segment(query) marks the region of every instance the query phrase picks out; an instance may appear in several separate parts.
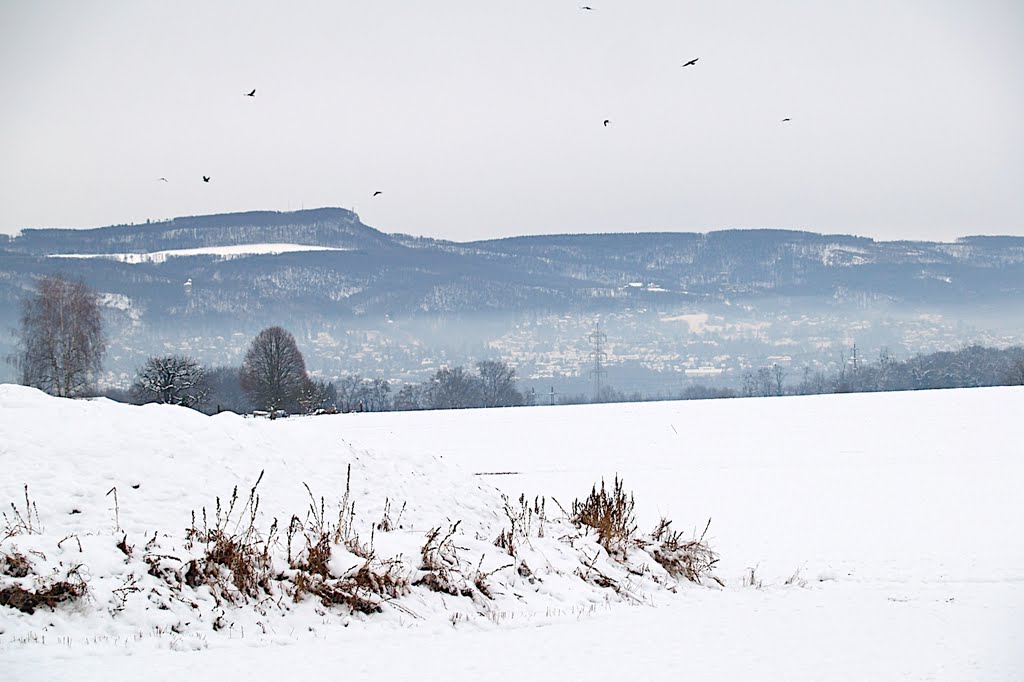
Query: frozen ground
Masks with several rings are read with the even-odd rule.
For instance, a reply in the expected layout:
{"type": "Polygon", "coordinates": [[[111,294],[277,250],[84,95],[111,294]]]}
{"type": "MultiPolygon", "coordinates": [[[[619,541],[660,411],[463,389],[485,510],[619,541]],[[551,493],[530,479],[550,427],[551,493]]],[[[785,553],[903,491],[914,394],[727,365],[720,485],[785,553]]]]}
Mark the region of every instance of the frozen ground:
{"type": "Polygon", "coordinates": [[[69,532],[80,534],[95,586],[88,608],[24,615],[0,611],[0,658],[13,679],[261,679],[328,674],[360,679],[619,679],[629,677],[721,679],[1024,679],[1024,515],[1020,510],[1024,389],[1008,388],[888,394],[444,412],[343,415],[272,422],[200,415],[172,408],[132,408],[99,402],[56,401],[19,387],[0,386],[0,505],[22,500],[22,485],[28,483],[46,533],[34,537],[52,564],[59,556],[52,546],[69,532]],[[109,488],[118,486],[121,527],[138,546],[155,528],[180,535],[189,515],[236,482],[245,488],[265,469],[263,510],[300,511],[309,503],[303,480],[335,510],[349,462],[366,524],[381,515],[383,496],[409,502],[403,531],[378,535],[378,545],[409,553],[430,526],[461,519],[474,558],[487,552],[486,568],[497,567],[502,557],[486,548],[504,521],[493,485],[510,494],[552,495],[564,504],[587,493],[593,481],[619,473],[636,495],[639,526],[647,529],[664,513],[680,527],[700,531],[711,516],[710,542],[722,555],[717,570],[725,589],[682,584],[675,594],[654,581],[636,585],[642,606],[602,596],[602,588],[568,576],[574,557],[536,539],[549,571],[544,594],[497,573],[503,594],[493,604],[412,594],[404,603],[418,618],[387,608],[383,614],[349,620],[331,612],[321,617],[308,602],[263,620],[266,636],[246,614],[230,614],[248,631],[216,632],[196,623],[180,634],[169,628],[188,610],[147,610],[138,601],[113,616],[109,612],[111,586],[133,567],[108,550],[118,538],[109,488]]]}

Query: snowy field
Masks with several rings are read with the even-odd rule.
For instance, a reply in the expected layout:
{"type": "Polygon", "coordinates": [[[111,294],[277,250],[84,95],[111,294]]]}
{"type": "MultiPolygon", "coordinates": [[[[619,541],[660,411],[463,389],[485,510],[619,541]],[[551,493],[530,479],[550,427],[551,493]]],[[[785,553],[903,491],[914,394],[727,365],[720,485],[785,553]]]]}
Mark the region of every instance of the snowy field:
{"type": "Polygon", "coordinates": [[[225,260],[256,255],[276,255],[288,253],[320,251],[345,251],[350,249],[286,243],[264,243],[262,244],[247,244],[190,248],[137,253],[81,254],[52,254],[48,257],[76,259],[99,258],[110,259],[129,264],[152,263],[165,263],[168,258],[213,255],[225,260]]]}
{"type": "MultiPolygon", "coordinates": [[[[0,551],[28,556],[37,571],[60,576],[76,565],[89,584],[86,599],[28,615],[0,606],[0,665],[8,679],[159,680],[274,679],[327,675],[352,679],[588,679],[995,680],[1024,680],[1024,515],[1018,490],[1024,469],[1024,388],[1000,388],[906,393],[410,413],[355,414],[267,421],[157,406],[131,407],[100,401],[62,401],[22,387],[0,386],[0,508],[25,510],[24,484],[38,513],[34,530],[2,540],[0,551]],[[460,522],[455,537],[463,573],[486,572],[490,594],[453,597],[417,588],[369,616],[322,608],[314,599],[239,606],[219,604],[204,586],[171,595],[143,558],[166,554],[185,560],[191,515],[228,498],[236,484],[244,498],[263,470],[256,526],[306,513],[312,495],[325,498],[326,517],[336,517],[350,464],[356,526],[364,543],[389,501],[396,528],[373,537],[377,556],[403,556],[414,574],[427,531],[460,522]],[[565,506],[618,473],[635,495],[638,526],[646,532],[664,515],[679,529],[699,535],[710,517],[707,540],[721,558],[713,572],[726,586],[672,581],[639,549],[624,567],[600,554],[593,539],[572,534],[551,498],[565,506]],[[515,559],[493,545],[494,538],[509,525],[499,492],[548,496],[546,535],[522,538],[515,559]],[[583,566],[589,559],[621,589],[603,588],[583,566]],[[529,562],[529,579],[510,566],[529,562]],[[115,547],[126,536],[131,557],[115,547]]],[[[331,564],[341,573],[360,560],[339,547],[331,564]]]]}

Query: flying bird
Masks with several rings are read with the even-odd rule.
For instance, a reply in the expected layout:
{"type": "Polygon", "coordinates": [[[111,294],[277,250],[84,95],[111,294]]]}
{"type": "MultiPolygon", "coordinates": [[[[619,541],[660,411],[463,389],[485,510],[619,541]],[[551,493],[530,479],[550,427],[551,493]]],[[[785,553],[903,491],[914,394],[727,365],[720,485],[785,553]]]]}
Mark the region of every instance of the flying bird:
{"type": "Polygon", "coordinates": [[[699,58],[699,57],[691,60],[683,64],[682,67],[683,68],[694,65],[696,64],[699,58]]]}
{"type": "Polygon", "coordinates": [[[157,179],[159,181],[168,182],[168,181],[165,177],[161,177],[157,179]]]}
{"type": "Polygon", "coordinates": [[[782,119],[781,123],[782,122],[787,122],[791,121],[791,118],[787,118],[789,117],[782,119]]]}
{"type": "Polygon", "coordinates": [[[378,195],[382,194],[382,191],[378,191],[380,190],[376,191],[375,191],[372,196],[374,197],[378,195]]]}
{"type": "Polygon", "coordinates": [[[208,183],[210,180],[210,176],[204,176],[206,175],[202,176],[203,182],[208,183]]]}
{"type": "Polygon", "coordinates": [[[255,97],[256,89],[253,89],[252,91],[248,93],[244,93],[244,96],[253,97],[255,97]]]}
{"type": "Polygon", "coordinates": [[[607,127],[610,122],[610,120],[609,119],[605,119],[603,122],[604,127],[607,127]]]}
{"type": "Polygon", "coordinates": [[[581,6],[580,9],[583,10],[589,11],[593,11],[593,8],[589,6],[581,6]]]}

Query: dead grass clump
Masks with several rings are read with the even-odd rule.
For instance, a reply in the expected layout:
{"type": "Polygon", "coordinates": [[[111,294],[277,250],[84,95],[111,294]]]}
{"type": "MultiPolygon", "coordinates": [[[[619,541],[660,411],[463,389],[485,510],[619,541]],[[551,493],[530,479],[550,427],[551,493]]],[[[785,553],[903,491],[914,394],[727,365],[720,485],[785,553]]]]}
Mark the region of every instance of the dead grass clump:
{"type": "Polygon", "coordinates": [[[28,485],[24,484],[24,491],[25,509],[20,511],[13,501],[10,505],[13,514],[9,518],[6,512],[2,513],[4,521],[4,540],[17,535],[26,534],[41,534],[43,529],[35,502],[30,501],[28,485]]]}
{"type": "Polygon", "coordinates": [[[662,517],[651,535],[652,544],[645,547],[654,559],[673,577],[682,577],[692,582],[699,583],[706,577],[724,586],[721,580],[710,573],[719,560],[718,556],[704,540],[710,524],[710,518],[700,538],[685,540],[681,532],[671,530],[671,521],[662,517]]]}
{"type": "Polygon", "coordinates": [[[395,519],[391,519],[391,509],[390,500],[386,497],[384,509],[381,520],[375,526],[376,530],[383,532],[390,532],[397,528],[401,528],[401,518],[406,508],[406,504],[404,502],[395,519]]]}
{"type": "Polygon", "coordinates": [[[441,570],[426,573],[413,584],[416,586],[423,586],[435,592],[456,596],[473,597],[473,591],[461,576],[457,576],[447,569],[439,569],[441,570]]]}
{"type": "Polygon", "coordinates": [[[356,514],[355,502],[351,500],[351,463],[347,467],[346,486],[339,508],[338,520],[333,529],[332,539],[335,544],[341,544],[352,553],[364,559],[369,559],[374,555],[373,544],[373,535],[374,527],[371,527],[371,539],[369,544],[363,544],[354,529],[354,522],[356,514]]]}
{"type": "Polygon", "coordinates": [[[584,501],[574,500],[570,519],[578,526],[584,525],[597,530],[599,543],[611,554],[623,554],[629,542],[634,536],[636,529],[634,514],[634,499],[631,493],[627,496],[624,490],[623,482],[616,474],[612,490],[608,490],[602,478],[600,490],[594,485],[589,496],[584,501]]]}
{"type": "Polygon", "coordinates": [[[22,578],[28,576],[31,572],[32,566],[28,558],[23,554],[17,551],[13,551],[9,554],[5,552],[0,552],[0,574],[16,578],[22,578]]]}
{"type": "Polygon", "coordinates": [[[360,567],[337,579],[327,578],[321,575],[299,571],[293,581],[296,589],[294,598],[297,603],[305,593],[318,597],[324,606],[342,605],[354,612],[369,614],[382,612],[382,603],[409,593],[409,583],[400,560],[392,560],[384,562],[371,558],[363,563],[360,567]]]}
{"type": "MultiPolygon", "coordinates": [[[[294,599],[297,603],[307,594],[318,597],[324,606],[343,605],[353,611],[367,614],[380,612],[382,602],[405,594],[410,586],[400,560],[380,561],[375,557],[373,546],[373,529],[369,545],[361,543],[358,534],[354,532],[355,505],[351,500],[351,465],[349,465],[346,480],[346,487],[340,506],[337,524],[327,522],[324,497],[316,498],[305,484],[310,501],[305,524],[296,515],[291,518],[287,532],[287,546],[289,566],[297,571],[291,579],[294,588],[294,599]],[[330,566],[334,544],[341,544],[352,553],[364,559],[363,564],[340,577],[331,574],[330,566]],[[293,540],[301,532],[306,546],[293,557],[293,540]]],[[[394,523],[390,518],[390,503],[386,501],[384,517],[377,526],[389,531],[394,523]]]]}
{"type": "Polygon", "coordinates": [[[784,581],[784,584],[788,586],[795,585],[799,587],[806,587],[808,583],[806,579],[803,578],[802,573],[802,565],[801,567],[797,567],[792,575],[784,581]]]}
{"type": "Polygon", "coordinates": [[[25,589],[19,585],[13,585],[0,589],[0,606],[7,606],[29,614],[34,613],[37,608],[42,607],[55,608],[59,603],[74,601],[84,596],[87,591],[86,584],[80,573],[81,566],[75,566],[68,571],[66,579],[45,581],[34,590],[25,589]]]}
{"type": "Polygon", "coordinates": [[[234,602],[238,596],[258,597],[262,593],[269,592],[272,565],[270,550],[276,536],[277,524],[275,520],[266,539],[255,527],[259,501],[256,491],[263,477],[262,471],[244,505],[235,517],[235,511],[238,501],[238,490],[236,485],[227,508],[223,509],[219,496],[216,501],[214,526],[208,526],[206,508],[202,510],[202,529],[197,528],[193,511],[193,525],[186,532],[189,549],[195,544],[204,545],[202,558],[191,560],[186,566],[183,577],[186,583],[194,587],[205,583],[229,601],[234,602]]]}
{"type": "Polygon", "coordinates": [[[546,505],[546,499],[542,497],[536,497],[532,504],[522,493],[519,499],[518,507],[509,504],[507,497],[503,496],[505,513],[510,523],[510,529],[502,530],[494,541],[494,545],[505,550],[511,556],[516,556],[517,547],[523,542],[528,541],[531,535],[535,533],[537,537],[544,537],[544,525],[547,520],[545,509],[546,505]]]}
{"type": "Polygon", "coordinates": [[[329,565],[332,554],[332,544],[331,540],[333,532],[331,525],[326,521],[324,497],[321,497],[318,504],[308,485],[304,483],[310,498],[310,502],[307,514],[307,521],[304,527],[297,517],[293,516],[289,525],[288,534],[288,543],[289,561],[292,566],[307,572],[319,575],[325,578],[329,577],[329,565]],[[293,534],[302,529],[306,546],[301,556],[293,563],[291,555],[291,546],[293,534]]]}
{"type": "Polygon", "coordinates": [[[421,550],[421,569],[426,572],[412,584],[425,586],[433,591],[456,596],[473,597],[473,589],[462,574],[453,538],[461,521],[450,526],[445,536],[441,536],[441,527],[435,527],[428,532],[426,541],[421,550]]]}
{"type": "Polygon", "coordinates": [[[500,571],[508,568],[512,568],[515,564],[507,564],[486,572],[482,570],[484,557],[482,554],[480,560],[472,576],[472,583],[478,592],[489,599],[494,599],[488,580],[492,576],[500,571]]]}
{"type": "Polygon", "coordinates": [[[129,545],[127,541],[127,534],[124,535],[121,541],[117,543],[117,547],[127,558],[131,558],[134,549],[134,545],[129,545]]]}

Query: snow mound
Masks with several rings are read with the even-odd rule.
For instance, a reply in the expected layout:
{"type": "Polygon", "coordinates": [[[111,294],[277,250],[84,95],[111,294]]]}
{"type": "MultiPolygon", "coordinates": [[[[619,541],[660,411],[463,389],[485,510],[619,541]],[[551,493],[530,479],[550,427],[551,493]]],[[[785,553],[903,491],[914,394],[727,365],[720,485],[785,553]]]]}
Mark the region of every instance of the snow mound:
{"type": "Polygon", "coordinates": [[[473,625],[483,628],[589,613],[613,603],[651,603],[657,594],[677,590],[681,578],[666,571],[681,562],[677,546],[653,538],[609,555],[594,532],[576,526],[549,500],[507,497],[472,474],[431,454],[361,450],[345,441],[346,415],[268,421],[225,414],[209,417],[184,408],[156,405],[126,406],[105,399],[65,401],[25,387],[2,385],[0,389],[0,503],[6,510],[0,539],[0,647],[46,642],[148,643],[156,647],[199,648],[234,638],[258,642],[312,639],[352,625],[383,627],[473,625]],[[56,590],[62,598],[42,598],[56,590]]]}

